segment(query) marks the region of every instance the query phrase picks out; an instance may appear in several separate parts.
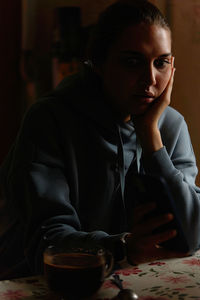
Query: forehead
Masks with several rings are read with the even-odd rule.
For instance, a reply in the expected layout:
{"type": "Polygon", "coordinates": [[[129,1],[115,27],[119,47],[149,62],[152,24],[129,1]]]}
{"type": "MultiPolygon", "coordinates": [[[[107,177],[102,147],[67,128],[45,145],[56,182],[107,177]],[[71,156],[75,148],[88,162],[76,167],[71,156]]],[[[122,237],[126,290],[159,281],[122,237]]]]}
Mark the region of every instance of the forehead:
{"type": "Polygon", "coordinates": [[[141,23],[141,24],[130,26],[125,29],[118,38],[113,44],[110,49],[110,54],[122,52],[132,52],[130,51],[138,52],[146,56],[150,55],[156,57],[171,52],[171,35],[169,30],[164,28],[159,25],[150,25],[141,23]]]}

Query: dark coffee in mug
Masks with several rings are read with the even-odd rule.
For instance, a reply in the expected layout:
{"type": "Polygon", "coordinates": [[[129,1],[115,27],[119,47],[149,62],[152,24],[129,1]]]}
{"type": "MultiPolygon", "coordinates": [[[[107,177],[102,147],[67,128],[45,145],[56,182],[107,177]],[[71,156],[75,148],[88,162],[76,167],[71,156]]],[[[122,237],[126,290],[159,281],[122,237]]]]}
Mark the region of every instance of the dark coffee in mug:
{"type": "Polygon", "coordinates": [[[88,253],[57,253],[52,256],[50,260],[48,256],[44,257],[44,266],[45,276],[47,280],[49,286],[52,291],[63,296],[72,296],[75,298],[88,297],[92,295],[99,289],[102,284],[104,280],[105,266],[105,260],[103,256],[96,255],[88,253]]]}

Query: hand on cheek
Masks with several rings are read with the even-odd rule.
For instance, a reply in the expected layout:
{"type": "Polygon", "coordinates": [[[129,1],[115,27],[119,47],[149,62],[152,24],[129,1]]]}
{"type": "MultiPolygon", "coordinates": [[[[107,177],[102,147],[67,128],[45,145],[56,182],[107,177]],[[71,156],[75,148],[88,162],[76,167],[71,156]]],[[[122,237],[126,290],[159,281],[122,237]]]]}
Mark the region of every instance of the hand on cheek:
{"type": "Polygon", "coordinates": [[[134,123],[137,135],[140,141],[143,151],[144,155],[147,156],[163,147],[163,145],[160,133],[158,126],[158,122],[163,112],[170,103],[171,101],[171,96],[173,85],[175,69],[174,66],[174,58],[172,56],[170,77],[165,89],[162,93],[152,104],[143,115],[136,116],[134,119],[134,123]]]}
{"type": "Polygon", "coordinates": [[[157,111],[157,116],[156,121],[158,122],[161,115],[165,108],[170,104],[171,100],[171,95],[173,86],[175,70],[174,65],[174,57],[172,57],[171,62],[171,70],[169,80],[166,86],[166,87],[163,92],[158,98],[152,107],[152,112],[155,112],[155,116],[157,111]]]}

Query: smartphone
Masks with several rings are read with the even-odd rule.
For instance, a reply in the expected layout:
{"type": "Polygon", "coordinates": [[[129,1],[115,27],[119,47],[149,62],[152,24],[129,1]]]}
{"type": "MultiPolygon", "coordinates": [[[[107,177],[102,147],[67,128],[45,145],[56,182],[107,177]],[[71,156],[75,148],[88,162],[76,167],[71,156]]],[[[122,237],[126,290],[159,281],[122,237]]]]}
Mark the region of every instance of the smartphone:
{"type": "Polygon", "coordinates": [[[132,187],[137,198],[139,203],[146,203],[150,201],[156,203],[156,208],[154,211],[147,215],[147,217],[150,217],[167,213],[172,213],[174,217],[172,221],[157,228],[153,233],[163,232],[169,229],[177,229],[177,235],[173,238],[167,241],[160,244],[160,246],[167,248],[171,250],[186,253],[189,251],[189,244],[186,238],[181,224],[181,220],[178,211],[176,207],[176,203],[164,178],[149,175],[137,174],[132,175],[132,187]]]}

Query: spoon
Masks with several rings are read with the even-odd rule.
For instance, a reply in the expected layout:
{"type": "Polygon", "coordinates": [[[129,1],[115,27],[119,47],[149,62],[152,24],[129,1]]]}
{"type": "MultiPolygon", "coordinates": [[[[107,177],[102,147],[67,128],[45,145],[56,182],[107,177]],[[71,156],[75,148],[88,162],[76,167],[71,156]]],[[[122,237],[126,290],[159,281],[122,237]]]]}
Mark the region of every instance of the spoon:
{"type": "Polygon", "coordinates": [[[122,283],[122,278],[121,280],[118,274],[114,274],[113,277],[112,281],[120,290],[118,294],[116,299],[123,300],[130,300],[139,299],[138,295],[135,293],[134,293],[132,289],[124,289],[122,283]]]}

